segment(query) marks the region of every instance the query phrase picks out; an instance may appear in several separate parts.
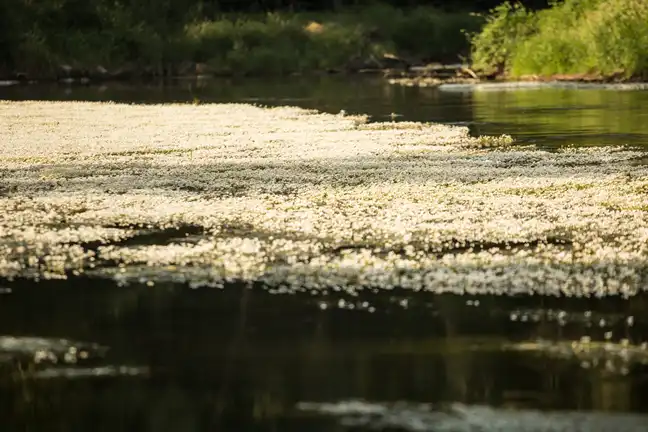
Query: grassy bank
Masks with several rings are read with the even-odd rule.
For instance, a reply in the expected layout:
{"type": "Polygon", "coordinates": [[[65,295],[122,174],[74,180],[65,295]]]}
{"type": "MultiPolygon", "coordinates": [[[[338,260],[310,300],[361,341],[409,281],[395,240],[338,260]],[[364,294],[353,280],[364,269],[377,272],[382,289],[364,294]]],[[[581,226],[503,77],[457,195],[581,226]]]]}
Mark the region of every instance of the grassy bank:
{"type": "Polygon", "coordinates": [[[475,68],[487,71],[498,71],[514,78],[529,75],[550,75],[569,74],[574,75],[631,77],[648,78],[648,3],[643,0],[566,0],[560,2],[556,1],[551,8],[533,13],[519,5],[505,3],[492,11],[483,30],[472,38],[472,56],[475,68]]]}
{"type": "Polygon", "coordinates": [[[221,15],[212,20],[196,19],[188,15],[178,24],[138,21],[123,9],[89,11],[97,26],[91,28],[71,27],[46,15],[33,17],[30,25],[15,29],[5,40],[4,76],[18,71],[30,77],[48,77],[72,74],[71,70],[92,74],[141,75],[173,75],[195,73],[230,75],[278,75],[314,71],[354,69],[385,66],[383,54],[393,54],[413,62],[457,60],[460,55],[468,55],[470,48],[463,31],[476,31],[482,23],[481,18],[465,13],[445,12],[429,7],[422,7],[405,11],[381,4],[357,9],[346,9],[341,12],[248,14],[233,14],[221,15]]]}

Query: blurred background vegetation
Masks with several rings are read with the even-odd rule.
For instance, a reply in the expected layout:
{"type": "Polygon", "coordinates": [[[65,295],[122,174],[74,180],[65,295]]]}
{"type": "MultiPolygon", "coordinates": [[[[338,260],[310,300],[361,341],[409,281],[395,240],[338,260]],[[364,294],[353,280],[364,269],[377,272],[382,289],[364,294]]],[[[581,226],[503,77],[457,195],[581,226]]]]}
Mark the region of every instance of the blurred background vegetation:
{"type": "Polygon", "coordinates": [[[128,77],[197,74],[226,75],[282,75],[313,71],[338,71],[382,67],[395,56],[404,63],[456,62],[471,59],[475,70],[507,76],[574,74],[646,78],[648,73],[648,3],[644,0],[528,0],[512,3],[495,0],[190,0],[41,0],[5,0],[0,3],[0,77],[21,75],[39,78],[69,76],[70,72],[128,77]]]}
{"type": "Polygon", "coordinates": [[[532,11],[521,4],[505,3],[499,6],[490,14],[482,31],[473,38],[472,59],[476,68],[486,70],[499,70],[509,76],[516,77],[527,75],[583,74],[648,79],[648,2],[644,0],[570,0],[558,1],[552,0],[549,8],[538,11],[532,11]]]}
{"type": "MultiPolygon", "coordinates": [[[[379,58],[386,53],[396,54],[417,62],[454,61],[470,53],[470,44],[464,32],[477,32],[481,27],[484,19],[469,12],[483,12],[498,4],[500,0],[395,0],[378,2],[371,0],[120,0],[3,0],[0,4],[0,75],[6,76],[20,72],[31,77],[55,77],[65,64],[65,74],[71,69],[98,72],[108,70],[161,76],[194,71],[198,62],[201,70],[216,74],[284,74],[307,71],[360,67],[370,59],[379,58]]],[[[546,7],[546,0],[525,0],[525,5],[531,8],[546,7]]]]}

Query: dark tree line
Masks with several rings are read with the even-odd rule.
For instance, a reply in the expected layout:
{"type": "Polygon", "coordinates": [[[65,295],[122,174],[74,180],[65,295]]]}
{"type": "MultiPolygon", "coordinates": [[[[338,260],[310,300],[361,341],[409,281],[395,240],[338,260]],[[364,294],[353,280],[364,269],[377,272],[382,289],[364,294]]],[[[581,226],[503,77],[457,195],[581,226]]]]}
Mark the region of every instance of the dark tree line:
{"type": "MultiPolygon", "coordinates": [[[[172,53],[180,50],[171,46],[188,23],[219,19],[228,13],[253,14],[272,12],[333,12],[382,4],[397,8],[408,9],[424,6],[431,6],[448,11],[466,11],[483,12],[499,4],[504,0],[37,0],[0,0],[0,75],[18,67],[26,69],[41,69],[57,62],[56,53],[63,53],[72,58],[93,57],[94,53],[102,54],[103,58],[94,58],[93,63],[103,63],[105,58],[139,59],[153,52],[163,52],[162,46],[172,53]]],[[[521,0],[527,7],[538,8],[547,6],[547,0],[521,0]]],[[[167,53],[157,57],[168,57],[167,53]]]]}
{"type": "MultiPolygon", "coordinates": [[[[220,12],[242,12],[288,10],[299,11],[334,11],[342,8],[367,6],[379,2],[399,8],[412,8],[422,6],[431,6],[443,9],[479,11],[486,11],[500,4],[504,0],[198,0],[193,2],[199,9],[207,13],[220,12]]],[[[519,0],[519,2],[530,8],[543,8],[548,6],[548,0],[519,0]]]]}

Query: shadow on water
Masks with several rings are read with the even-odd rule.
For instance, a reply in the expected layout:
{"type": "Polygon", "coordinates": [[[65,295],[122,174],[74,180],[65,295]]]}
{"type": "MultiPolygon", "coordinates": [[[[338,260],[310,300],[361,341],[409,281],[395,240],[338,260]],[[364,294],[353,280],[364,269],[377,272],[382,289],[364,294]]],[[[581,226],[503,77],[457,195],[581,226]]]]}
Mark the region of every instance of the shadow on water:
{"type": "MultiPolygon", "coordinates": [[[[67,281],[5,281],[0,299],[0,328],[5,336],[0,338],[0,401],[3,430],[334,430],[350,430],[334,419],[297,410],[305,402],[336,402],[345,400],[426,403],[444,412],[457,409],[452,403],[521,409],[566,410],[648,413],[648,350],[646,346],[648,297],[642,294],[629,301],[613,298],[479,297],[407,293],[401,290],[369,292],[353,298],[337,292],[318,297],[310,294],[276,295],[260,287],[232,284],[222,289],[190,289],[182,285],[159,284],[152,288],[140,284],[124,288],[104,279],[78,278],[67,281]],[[361,308],[363,301],[374,305],[372,309],[361,308]]],[[[391,430],[435,430],[435,420],[419,408],[405,416],[408,422],[418,415],[429,428],[413,429],[407,423],[391,425],[391,430]]],[[[354,426],[372,428],[369,423],[354,426]]]]}
{"type": "Polygon", "coordinates": [[[370,77],[320,76],[316,77],[292,77],[288,79],[224,79],[197,81],[183,80],[167,83],[125,84],[113,83],[101,86],[39,85],[0,87],[0,99],[15,100],[78,100],[147,103],[221,103],[228,102],[247,103],[272,106],[281,105],[299,106],[334,113],[344,110],[349,113],[370,115],[371,121],[425,121],[468,126],[474,135],[491,135],[510,134],[521,142],[532,143],[549,149],[567,145],[626,145],[648,147],[648,112],[644,108],[648,103],[648,92],[640,90],[620,91],[605,89],[576,89],[554,88],[507,91],[448,92],[430,88],[417,88],[389,85],[382,78],[370,77]]]}
{"type": "MultiPolygon", "coordinates": [[[[358,297],[332,292],[324,296],[305,293],[277,295],[261,287],[232,284],[222,289],[192,289],[180,284],[132,285],[122,288],[110,280],[79,277],[64,281],[0,281],[0,422],[3,431],[109,430],[166,431],[209,430],[240,431],[456,430],[461,431],[647,430],[645,417],[613,418],[612,413],[648,413],[648,293],[628,299],[462,296],[407,293],[399,290],[365,292],[358,297]],[[530,410],[561,411],[540,418],[530,410]],[[600,413],[586,419],[565,412],[600,413]],[[506,427],[494,429],[502,418],[511,420],[506,427]],[[478,405],[488,405],[497,411],[483,411],[478,405]]],[[[200,87],[193,83],[164,86],[51,87],[27,86],[0,89],[0,99],[105,100],[147,103],[172,102],[244,102],[268,105],[295,105],[332,112],[367,113],[378,119],[417,120],[469,125],[476,134],[510,133],[522,140],[553,147],[569,144],[647,144],[648,130],[645,109],[648,93],[587,90],[545,90],[459,94],[384,85],[381,81],[323,78],[317,81],[255,82],[216,81],[200,87]]],[[[189,226],[185,232],[146,233],[124,242],[155,243],[182,235],[200,235],[200,230],[189,226]]],[[[322,166],[299,166],[300,182],[322,181],[322,166]]],[[[343,172],[385,166],[385,160],[348,160],[343,172]]],[[[178,173],[149,166],[161,186],[178,173]]],[[[391,168],[397,162],[415,182],[417,174],[409,160],[389,161],[391,168]]],[[[202,183],[199,175],[187,177],[187,186],[195,191],[202,183]]],[[[266,165],[250,167],[250,173],[276,169],[266,165]]],[[[145,179],[133,174],[128,186],[135,187],[145,179]]],[[[331,179],[341,175],[335,164],[328,173],[331,179]]],[[[221,165],[205,170],[227,170],[235,168],[221,165]]],[[[105,190],[106,184],[89,185],[105,190]]]]}

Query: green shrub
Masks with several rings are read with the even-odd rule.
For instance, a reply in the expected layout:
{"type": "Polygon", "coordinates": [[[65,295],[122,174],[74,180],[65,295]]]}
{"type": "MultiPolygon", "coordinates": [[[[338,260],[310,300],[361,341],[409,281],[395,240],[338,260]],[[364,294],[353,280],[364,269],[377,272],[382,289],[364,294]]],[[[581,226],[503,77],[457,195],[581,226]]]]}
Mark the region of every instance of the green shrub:
{"type": "Polygon", "coordinates": [[[56,66],[60,59],[54,53],[52,49],[49,45],[46,36],[36,26],[33,29],[25,33],[21,42],[15,55],[15,62],[18,67],[24,68],[24,70],[38,70],[50,72],[56,71],[56,66]]]}
{"type": "Polygon", "coordinates": [[[398,22],[392,36],[397,52],[407,52],[417,57],[432,61],[458,60],[458,55],[467,55],[469,51],[469,44],[464,32],[470,33],[481,27],[481,18],[465,13],[448,13],[427,7],[420,7],[405,14],[398,22]]]}
{"type": "Polygon", "coordinates": [[[648,69],[648,3],[643,0],[566,0],[562,2],[555,2],[551,8],[532,13],[517,5],[505,4],[495,9],[489,17],[483,30],[472,38],[474,66],[485,70],[504,64],[511,76],[534,74],[548,75],[570,73],[588,73],[609,74],[620,71],[629,76],[647,75],[648,69]]]}
{"type": "Polygon", "coordinates": [[[372,41],[398,54],[403,54],[417,59],[434,61],[457,60],[459,55],[467,55],[470,51],[470,44],[463,32],[474,32],[481,28],[483,21],[481,17],[465,12],[446,12],[433,7],[422,6],[412,9],[398,9],[385,4],[378,3],[356,10],[350,10],[337,21],[360,24],[368,34],[372,33],[372,41]]]}
{"type": "Polygon", "coordinates": [[[344,26],[340,24],[330,23],[326,23],[322,32],[309,34],[309,44],[308,49],[304,54],[303,60],[306,67],[313,69],[332,69],[342,67],[350,60],[361,56],[367,52],[368,44],[363,28],[359,26],[344,26]]]}
{"type": "Polygon", "coordinates": [[[235,41],[235,24],[227,20],[218,20],[220,21],[195,23],[187,25],[185,29],[186,38],[192,48],[194,61],[205,62],[209,60],[223,60],[234,47],[235,41]]]}
{"type": "Polygon", "coordinates": [[[309,32],[304,29],[306,21],[297,17],[289,17],[271,13],[263,19],[249,20],[239,18],[234,21],[226,18],[218,21],[193,24],[186,27],[186,35],[192,42],[195,60],[207,62],[218,71],[239,74],[284,74],[305,70],[339,68],[351,59],[364,53],[367,43],[363,30],[360,26],[351,26],[325,22],[321,32],[309,32]]]}
{"type": "Polygon", "coordinates": [[[537,20],[535,15],[527,10],[522,5],[505,2],[491,11],[482,30],[471,35],[473,68],[490,72],[508,66],[520,42],[525,41],[528,37],[536,32],[537,26],[537,20]]]}
{"type": "Polygon", "coordinates": [[[253,20],[225,18],[217,21],[193,24],[186,27],[185,32],[193,47],[195,61],[206,62],[220,73],[251,74],[283,74],[300,70],[300,54],[304,51],[308,41],[307,35],[296,22],[283,19],[273,13],[263,19],[253,20]]]}
{"type": "Polygon", "coordinates": [[[401,10],[380,3],[332,12],[212,15],[209,21],[197,11],[185,11],[182,1],[155,1],[141,4],[95,0],[83,3],[82,17],[93,25],[74,24],[73,16],[77,11],[72,0],[40,3],[11,0],[17,6],[10,8],[16,15],[20,5],[21,20],[11,20],[13,32],[6,37],[0,28],[0,47],[8,46],[12,52],[0,54],[0,61],[19,69],[50,73],[62,63],[91,68],[101,65],[110,69],[129,63],[144,69],[161,71],[162,66],[192,62],[208,63],[216,72],[239,74],[284,74],[313,70],[341,69],[373,56],[379,57],[388,52],[418,60],[453,60],[470,49],[462,30],[472,31],[480,25],[481,18],[461,13],[447,13],[427,6],[411,10],[401,10]],[[314,32],[305,27],[313,21],[320,25],[314,32]]]}

